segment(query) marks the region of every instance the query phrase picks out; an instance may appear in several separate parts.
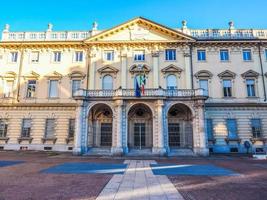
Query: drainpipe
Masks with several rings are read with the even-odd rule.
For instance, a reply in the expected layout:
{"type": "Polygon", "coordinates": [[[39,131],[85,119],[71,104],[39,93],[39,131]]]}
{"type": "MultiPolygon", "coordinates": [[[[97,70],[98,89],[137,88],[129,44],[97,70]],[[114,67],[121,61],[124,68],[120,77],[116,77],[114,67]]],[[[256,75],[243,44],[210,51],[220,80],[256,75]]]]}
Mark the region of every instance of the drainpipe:
{"type": "Polygon", "coordinates": [[[17,102],[21,101],[19,99],[20,95],[20,91],[21,77],[22,69],[23,65],[24,51],[24,50],[25,49],[21,48],[20,53],[21,53],[19,67],[18,77],[17,86],[17,94],[16,98],[17,102]]]}
{"type": "Polygon", "coordinates": [[[191,44],[189,45],[190,51],[190,64],[191,78],[191,89],[194,89],[194,80],[193,77],[194,79],[193,72],[193,60],[192,56],[193,48],[193,44],[191,44]]]}
{"type": "Polygon", "coordinates": [[[263,67],[261,53],[261,43],[262,45],[261,41],[259,44],[258,42],[258,50],[260,63],[261,69],[261,73],[263,86],[264,94],[264,101],[266,102],[267,99],[266,94],[266,89],[264,77],[263,67]]]}

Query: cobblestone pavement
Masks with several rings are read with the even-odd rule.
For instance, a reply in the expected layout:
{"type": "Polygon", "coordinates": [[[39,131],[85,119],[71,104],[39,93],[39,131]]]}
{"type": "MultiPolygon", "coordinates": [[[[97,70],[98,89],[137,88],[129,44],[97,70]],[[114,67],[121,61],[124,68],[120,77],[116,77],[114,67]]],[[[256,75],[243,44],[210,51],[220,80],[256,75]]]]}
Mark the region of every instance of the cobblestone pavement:
{"type": "Polygon", "coordinates": [[[155,164],[155,161],[147,160],[126,160],[125,163],[127,163],[128,167],[124,175],[114,175],[113,177],[105,187],[100,194],[97,199],[98,200],[144,200],[183,200],[183,198],[173,185],[165,175],[155,176],[150,168],[150,164],[155,164]]]}

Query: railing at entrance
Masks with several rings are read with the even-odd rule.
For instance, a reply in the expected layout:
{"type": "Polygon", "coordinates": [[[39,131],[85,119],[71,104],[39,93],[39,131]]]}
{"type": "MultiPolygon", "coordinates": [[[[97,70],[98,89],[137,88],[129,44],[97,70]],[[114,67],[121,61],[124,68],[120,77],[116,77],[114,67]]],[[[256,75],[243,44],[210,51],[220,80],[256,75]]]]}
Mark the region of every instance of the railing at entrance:
{"type": "MultiPolygon", "coordinates": [[[[143,97],[194,97],[201,96],[205,97],[204,90],[200,88],[198,89],[145,89],[144,94],[140,95],[143,97]]],[[[135,97],[135,90],[133,89],[127,89],[107,90],[91,90],[79,89],[79,90],[75,92],[74,97],[135,97]]]]}

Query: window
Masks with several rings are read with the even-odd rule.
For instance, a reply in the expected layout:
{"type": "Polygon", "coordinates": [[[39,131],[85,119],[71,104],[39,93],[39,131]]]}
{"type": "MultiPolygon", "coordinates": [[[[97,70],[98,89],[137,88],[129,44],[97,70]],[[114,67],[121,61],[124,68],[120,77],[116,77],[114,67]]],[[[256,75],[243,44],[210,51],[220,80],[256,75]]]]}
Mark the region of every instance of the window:
{"type": "Polygon", "coordinates": [[[13,88],[14,82],[12,81],[7,81],[9,80],[5,81],[4,86],[4,96],[5,98],[9,98],[13,97],[13,88]]]}
{"type": "Polygon", "coordinates": [[[168,75],[167,78],[167,89],[171,90],[176,89],[177,89],[177,80],[175,75],[168,75]]]}
{"type": "Polygon", "coordinates": [[[207,93],[209,93],[208,88],[208,80],[204,79],[200,79],[199,82],[199,87],[203,89],[204,89],[204,95],[206,96],[210,95],[207,93]]]}
{"type": "Polygon", "coordinates": [[[244,50],[243,51],[243,60],[246,61],[251,61],[252,60],[251,55],[251,50],[250,49],[246,49],[244,50]]]}
{"type": "Polygon", "coordinates": [[[102,88],[103,89],[108,90],[112,90],[113,88],[113,77],[110,75],[106,75],[103,77],[102,88]]]}
{"type": "Polygon", "coordinates": [[[232,97],[232,84],[231,80],[223,80],[223,93],[224,97],[232,97]]]}
{"type": "Polygon", "coordinates": [[[27,87],[27,92],[26,97],[29,98],[35,97],[36,85],[36,80],[28,80],[27,87]]]}
{"type": "Polygon", "coordinates": [[[255,97],[256,96],[255,91],[255,80],[253,79],[247,79],[246,82],[247,89],[247,93],[248,97],[255,97]]]}
{"type": "Polygon", "coordinates": [[[83,60],[83,52],[81,51],[76,51],[75,54],[75,61],[78,62],[82,62],[83,60]]]}
{"type": "Polygon", "coordinates": [[[31,61],[32,63],[36,63],[39,62],[39,52],[35,51],[31,53],[31,61]]]}
{"type": "Polygon", "coordinates": [[[7,135],[7,131],[8,127],[7,120],[3,119],[0,119],[0,138],[6,137],[7,135]]]}
{"type": "Polygon", "coordinates": [[[10,55],[10,60],[12,63],[16,63],[18,58],[18,52],[11,52],[10,55]]]}
{"type": "Polygon", "coordinates": [[[165,58],[167,61],[176,60],[176,50],[174,49],[166,49],[165,52],[165,58]]]}
{"type": "Polygon", "coordinates": [[[261,120],[259,119],[251,119],[251,125],[253,138],[261,138],[262,134],[261,133],[261,120]]]}
{"type": "Polygon", "coordinates": [[[69,138],[73,138],[74,137],[75,129],[75,119],[69,119],[69,129],[68,136],[69,138]]]}
{"type": "Polygon", "coordinates": [[[50,80],[49,83],[49,98],[57,98],[58,96],[58,80],[50,80]]]}
{"type": "Polygon", "coordinates": [[[197,50],[197,55],[198,61],[205,61],[206,59],[206,51],[204,50],[197,50]]]}
{"type": "Polygon", "coordinates": [[[145,59],[145,52],[142,50],[138,50],[140,51],[134,51],[134,60],[137,61],[144,61],[145,59]]]}
{"type": "Polygon", "coordinates": [[[72,96],[74,96],[75,92],[78,91],[79,87],[80,89],[81,84],[81,80],[72,80],[72,96]]]}
{"type": "Polygon", "coordinates": [[[53,55],[54,55],[53,60],[55,62],[61,62],[61,52],[54,52],[53,55]]]}
{"type": "Polygon", "coordinates": [[[22,124],[21,137],[30,137],[31,127],[31,119],[23,119],[22,124]]]}
{"type": "Polygon", "coordinates": [[[54,138],[55,134],[55,119],[46,119],[45,135],[45,138],[54,138]]]}
{"type": "Polygon", "coordinates": [[[237,131],[237,124],[236,119],[227,119],[227,124],[228,138],[230,139],[234,139],[238,138],[237,131]]]}
{"type": "Polygon", "coordinates": [[[220,50],[220,60],[223,61],[229,61],[229,54],[228,50],[220,50]]]}
{"type": "Polygon", "coordinates": [[[110,50],[106,51],[104,51],[104,60],[109,61],[113,61],[114,59],[114,51],[110,50]]]}
{"type": "Polygon", "coordinates": [[[213,133],[213,120],[211,119],[206,119],[206,129],[208,140],[212,140],[214,138],[213,133]]]}

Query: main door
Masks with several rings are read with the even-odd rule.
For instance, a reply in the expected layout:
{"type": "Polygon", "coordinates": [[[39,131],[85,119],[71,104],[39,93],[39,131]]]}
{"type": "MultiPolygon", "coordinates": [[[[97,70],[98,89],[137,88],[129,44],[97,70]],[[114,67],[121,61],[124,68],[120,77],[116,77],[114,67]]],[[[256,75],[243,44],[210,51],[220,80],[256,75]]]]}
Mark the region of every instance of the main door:
{"type": "Polygon", "coordinates": [[[101,123],[101,143],[100,141],[101,146],[111,146],[112,144],[112,123],[101,123]]]}
{"type": "Polygon", "coordinates": [[[145,127],[145,123],[134,123],[134,147],[137,148],[141,149],[145,147],[146,143],[145,138],[146,140],[145,127]]]}
{"type": "Polygon", "coordinates": [[[169,139],[169,146],[172,147],[179,147],[180,145],[180,124],[178,123],[168,123],[168,127],[169,139]]]}

